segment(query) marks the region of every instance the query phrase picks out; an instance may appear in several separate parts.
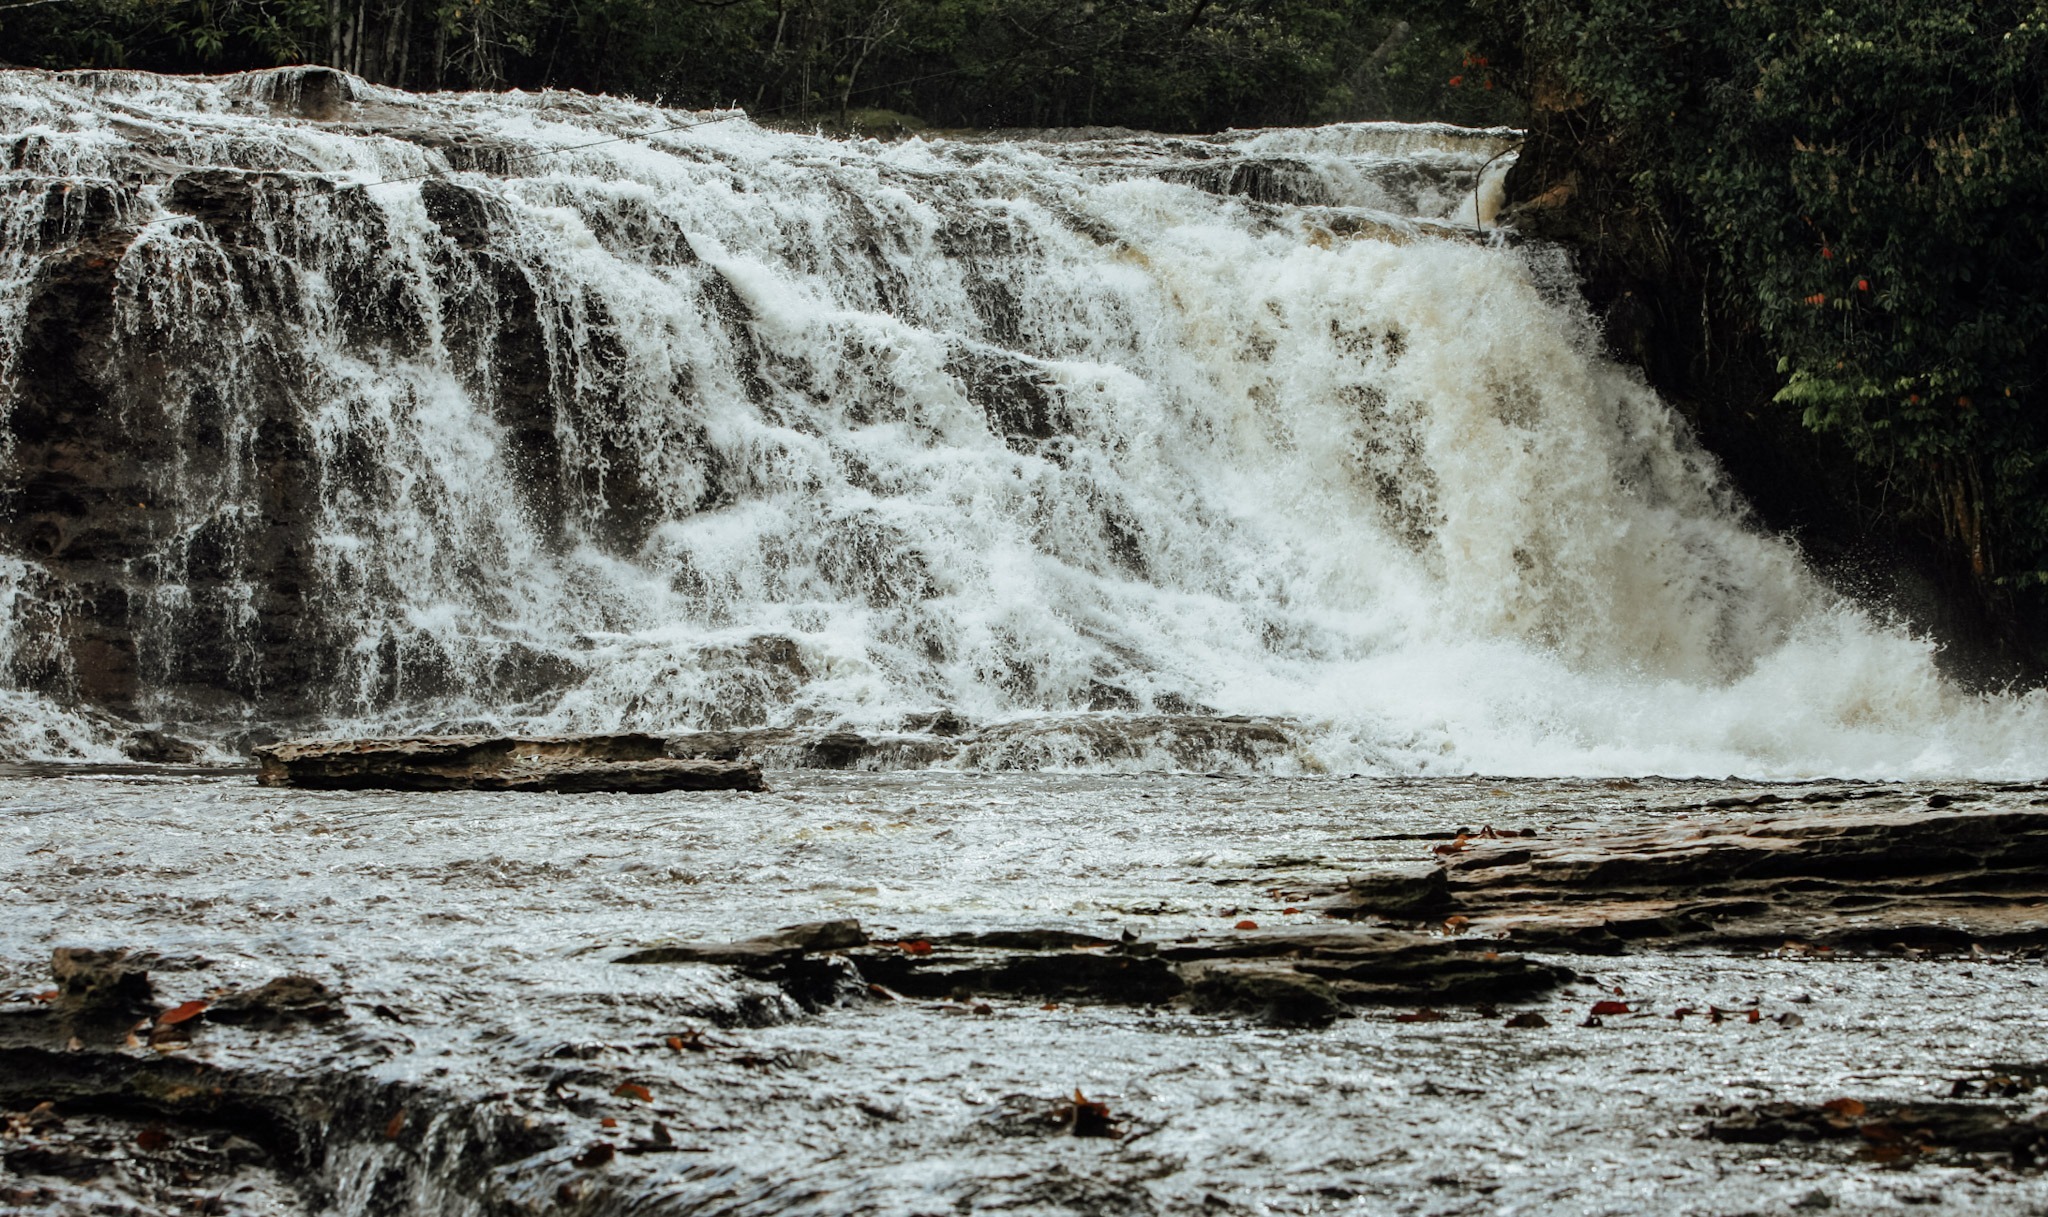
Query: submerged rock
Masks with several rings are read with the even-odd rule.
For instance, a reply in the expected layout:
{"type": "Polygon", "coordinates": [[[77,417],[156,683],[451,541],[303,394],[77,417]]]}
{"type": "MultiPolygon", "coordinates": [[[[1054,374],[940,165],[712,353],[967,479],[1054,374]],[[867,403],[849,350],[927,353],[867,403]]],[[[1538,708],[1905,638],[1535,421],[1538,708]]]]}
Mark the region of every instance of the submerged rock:
{"type": "Polygon", "coordinates": [[[453,736],[331,741],[295,741],[256,748],[260,784],[320,789],[479,790],[579,793],[687,790],[763,790],[759,765],[729,760],[672,758],[666,755],[664,738],[635,732],[601,735],[534,737],[453,736]]]}

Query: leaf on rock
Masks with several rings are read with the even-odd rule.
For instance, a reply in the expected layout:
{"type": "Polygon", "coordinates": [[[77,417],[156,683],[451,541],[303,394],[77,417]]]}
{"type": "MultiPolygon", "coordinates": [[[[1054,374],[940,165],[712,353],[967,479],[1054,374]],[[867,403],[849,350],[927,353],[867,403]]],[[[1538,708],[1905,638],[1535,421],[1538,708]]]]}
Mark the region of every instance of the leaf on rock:
{"type": "Polygon", "coordinates": [[[1850,1098],[1845,1097],[1828,1101],[1820,1105],[1823,1110],[1834,1112],[1844,1116],[1852,1117],[1864,1115],[1867,1109],[1863,1102],[1850,1098]]]}
{"type": "Polygon", "coordinates": [[[906,954],[919,956],[932,954],[933,948],[929,941],[923,940],[911,940],[898,943],[899,948],[906,954]]]}
{"type": "Polygon", "coordinates": [[[646,1103],[652,1103],[652,1096],[650,1090],[642,1084],[631,1082],[623,1082],[613,1090],[612,1095],[633,1098],[646,1103]]]}
{"type": "Polygon", "coordinates": [[[387,1140],[396,1140],[405,1126],[408,1114],[406,1109],[400,1108],[387,1123],[384,1130],[384,1134],[387,1140]]]}
{"type": "Polygon", "coordinates": [[[1118,1139],[1124,1135],[1124,1130],[1115,1120],[1107,1104],[1087,1099],[1078,1088],[1074,1091],[1072,1104],[1062,1103],[1054,1108],[1054,1120],[1063,1126],[1064,1131],[1070,1136],[1118,1139]]]}
{"type": "Polygon", "coordinates": [[[1238,930],[1255,930],[1259,928],[1256,921],[1247,919],[1236,922],[1234,928],[1238,930]]]}
{"type": "Polygon", "coordinates": [[[1598,1017],[1633,1013],[1632,1008],[1625,1002],[1610,1000],[1604,1000],[1594,1003],[1589,1014],[1598,1017]]]}
{"type": "Polygon", "coordinates": [[[600,1122],[601,1127],[607,1129],[614,1129],[618,1127],[618,1122],[616,1118],[607,1116],[602,1118],[600,1122]]]}
{"type": "Polygon", "coordinates": [[[158,1027],[167,1027],[183,1023],[196,1017],[206,1010],[213,1003],[204,999],[195,999],[171,1008],[157,1015],[155,1022],[158,1027]]]}

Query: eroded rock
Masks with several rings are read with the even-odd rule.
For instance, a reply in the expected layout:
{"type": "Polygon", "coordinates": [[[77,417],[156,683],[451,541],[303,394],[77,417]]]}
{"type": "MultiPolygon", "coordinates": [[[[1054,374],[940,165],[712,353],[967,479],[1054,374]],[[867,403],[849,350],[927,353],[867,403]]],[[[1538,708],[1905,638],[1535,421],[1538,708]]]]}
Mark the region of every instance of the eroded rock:
{"type": "Polygon", "coordinates": [[[1779,946],[1789,938],[1820,945],[1968,948],[1973,943],[2019,946],[2048,942],[2048,921],[2038,914],[2048,892],[2048,811],[2007,808],[1980,810],[1935,809],[1817,816],[1801,808],[1784,819],[1677,820],[1658,830],[1556,839],[1462,839],[1435,863],[1352,877],[1326,908],[1339,916],[1407,921],[1456,918],[1465,931],[1487,937],[1507,936],[1520,945],[1613,952],[1641,942],[1668,946],[1707,943],[1779,946]]]}
{"type": "Polygon", "coordinates": [[[534,737],[458,736],[280,743],[256,748],[260,784],[321,789],[479,790],[579,793],[687,790],[764,790],[759,765],[727,760],[674,758],[666,755],[664,737],[635,733],[601,735],[534,737]]]}

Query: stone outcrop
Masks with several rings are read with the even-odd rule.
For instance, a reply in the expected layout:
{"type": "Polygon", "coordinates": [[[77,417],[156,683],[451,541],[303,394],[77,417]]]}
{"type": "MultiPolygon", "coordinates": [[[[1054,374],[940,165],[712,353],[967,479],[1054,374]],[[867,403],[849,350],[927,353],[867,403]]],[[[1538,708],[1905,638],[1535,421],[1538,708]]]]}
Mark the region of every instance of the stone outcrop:
{"type": "Polygon", "coordinates": [[[688,790],[763,790],[759,765],[732,760],[680,759],[666,755],[663,737],[634,733],[604,735],[533,737],[456,736],[282,743],[258,748],[259,782],[265,785],[320,789],[479,790],[577,793],[688,790]]]}
{"type": "Polygon", "coordinates": [[[1363,1005],[1512,1001],[1540,995],[1574,975],[1567,969],[1499,952],[1482,939],[1342,925],[1297,931],[1238,930],[1226,935],[1192,935],[1169,942],[1105,938],[1059,929],[982,932],[897,940],[873,940],[851,920],[794,926],[742,942],[650,946],[615,959],[624,964],[708,963],[731,966],[775,980],[807,1003],[850,978],[878,996],[971,1001],[995,997],[1148,1005],[1176,1002],[1202,1013],[1240,1014],[1281,1025],[1324,1025],[1363,1005]],[[830,976],[834,966],[852,968],[855,977],[830,976]]]}
{"type": "Polygon", "coordinates": [[[1972,944],[2029,945],[2048,941],[2048,806],[1975,810],[1936,794],[1926,810],[1819,814],[1806,805],[1777,818],[1677,819],[1660,829],[1563,839],[1462,838],[1443,848],[1440,861],[1355,878],[1331,898],[1329,910],[1341,916],[1399,922],[1450,922],[1467,934],[1506,938],[1520,946],[1615,952],[1638,942],[1666,947],[1690,944],[1860,946],[1969,949],[1972,944]]]}

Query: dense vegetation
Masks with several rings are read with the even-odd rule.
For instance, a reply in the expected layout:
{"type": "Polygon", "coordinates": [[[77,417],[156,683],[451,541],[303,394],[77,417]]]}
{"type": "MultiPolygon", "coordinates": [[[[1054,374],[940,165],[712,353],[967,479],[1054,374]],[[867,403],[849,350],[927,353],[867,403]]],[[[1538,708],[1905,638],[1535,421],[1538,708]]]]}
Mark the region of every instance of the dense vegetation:
{"type": "Polygon", "coordinates": [[[2040,646],[2048,601],[2048,418],[2041,413],[2048,344],[2048,3],[2032,0],[1910,4],[1881,0],[1503,0],[1493,8],[1523,65],[1518,83],[1591,147],[1609,185],[1624,187],[1602,206],[1631,213],[1634,241],[1682,246],[1713,268],[1711,306],[1751,327],[1775,364],[1777,408],[1797,411],[1807,427],[1839,438],[1888,498],[1886,512],[1939,531],[1983,598],[2040,646]]]}
{"type": "Polygon", "coordinates": [[[1589,239],[1632,263],[1640,286],[1666,270],[1693,298],[1670,307],[1708,315],[1762,352],[1764,405],[1834,439],[1877,514],[1938,536],[1981,604],[2048,640],[2048,427],[2039,405],[2048,351],[2048,0],[879,0],[19,0],[0,4],[0,48],[17,63],[201,71],[317,60],[405,87],[571,87],[637,94],[693,107],[738,101],[759,115],[829,123],[878,109],[939,126],[1127,125],[1175,131],[1358,118],[1431,118],[1486,124],[1532,117],[1539,140],[1601,217],[1589,239]]]}
{"type": "Polygon", "coordinates": [[[570,87],[654,97],[694,107],[740,102],[756,113],[836,119],[857,108],[896,110],[940,126],[1125,125],[1183,131],[1371,117],[1435,117],[1486,124],[1514,117],[1518,104],[1480,73],[1463,80],[1460,14],[1407,13],[1389,0],[642,0],[41,0],[0,9],[0,43],[9,58],[33,66],[127,66],[176,71],[217,71],[305,61],[327,62],[377,81],[415,88],[570,87]]]}

